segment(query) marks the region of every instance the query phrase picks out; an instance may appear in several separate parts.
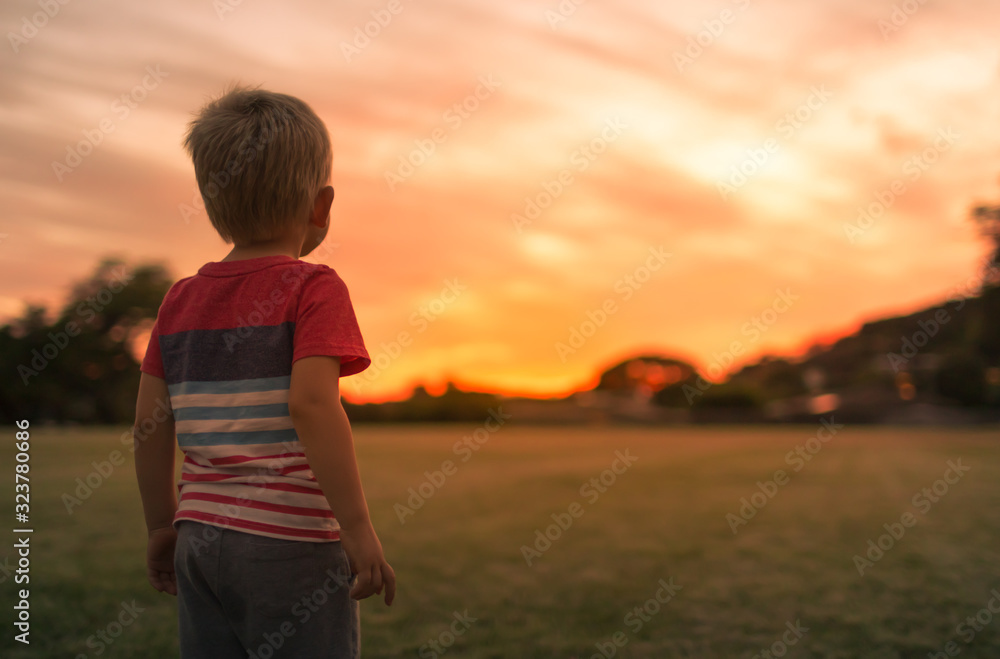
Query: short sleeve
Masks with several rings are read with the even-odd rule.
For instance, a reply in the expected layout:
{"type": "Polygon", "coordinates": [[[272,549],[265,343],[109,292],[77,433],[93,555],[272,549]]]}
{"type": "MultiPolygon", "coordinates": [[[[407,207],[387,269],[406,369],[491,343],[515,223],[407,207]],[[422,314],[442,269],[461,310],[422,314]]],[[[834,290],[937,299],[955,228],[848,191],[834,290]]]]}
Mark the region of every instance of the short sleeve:
{"type": "Polygon", "coordinates": [[[293,363],[299,359],[310,356],[330,356],[339,357],[341,361],[341,377],[358,373],[367,368],[371,362],[365,347],[346,285],[333,269],[321,268],[303,284],[296,317],[294,334],[293,363]]]}
{"type": "Polygon", "coordinates": [[[154,323],[146,351],[140,367],[141,371],[160,378],[165,378],[165,374],[163,366],[159,342],[158,323],[154,323]]]}

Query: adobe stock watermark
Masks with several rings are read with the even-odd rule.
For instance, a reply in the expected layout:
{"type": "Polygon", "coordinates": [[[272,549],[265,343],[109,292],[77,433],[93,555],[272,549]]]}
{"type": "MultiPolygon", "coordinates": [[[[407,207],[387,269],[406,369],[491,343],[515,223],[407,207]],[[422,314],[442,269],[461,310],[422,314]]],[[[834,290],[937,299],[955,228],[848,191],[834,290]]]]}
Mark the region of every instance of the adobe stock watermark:
{"type": "Polygon", "coordinates": [[[345,60],[349,63],[371,44],[373,40],[379,37],[385,29],[393,22],[394,18],[402,12],[404,8],[401,0],[390,0],[383,8],[369,11],[372,20],[366,22],[362,25],[356,26],[353,31],[353,39],[349,41],[341,41],[339,45],[345,60]]]}
{"type": "Polygon", "coordinates": [[[895,179],[886,187],[873,194],[874,199],[865,206],[857,208],[857,218],[854,223],[846,222],[842,224],[845,234],[851,244],[855,244],[856,240],[874,225],[876,221],[883,217],[901,196],[906,193],[941,156],[953,147],[955,143],[961,136],[948,127],[938,130],[932,143],[918,154],[908,157],[902,164],[902,177],[895,179]]]}
{"type": "Polygon", "coordinates": [[[796,619],[794,623],[790,621],[785,621],[786,630],[780,636],[778,640],[774,641],[771,645],[755,654],[751,659],[773,659],[785,656],[790,648],[794,646],[802,639],[805,634],[809,632],[809,628],[802,625],[800,619],[796,619]]]}
{"type": "MultiPolygon", "coordinates": [[[[869,539],[864,556],[856,553],[853,557],[853,562],[861,577],[878,562],[904,537],[906,530],[915,526],[919,519],[914,513],[907,511],[900,516],[899,520],[883,524],[886,533],[880,535],[875,539],[869,539]]],[[[962,464],[961,458],[947,461],[947,468],[941,478],[936,480],[928,487],[924,487],[912,497],[911,504],[921,515],[927,515],[934,505],[947,495],[953,485],[957,484],[972,467],[962,464]]]]}
{"type": "MultiPolygon", "coordinates": [[[[74,482],[76,486],[72,493],[64,492],[60,497],[68,515],[72,515],[75,508],[82,506],[116,471],[127,462],[122,450],[114,449],[101,461],[91,461],[92,470],[82,477],[77,477],[74,482]]],[[[173,419],[173,411],[168,399],[157,398],[156,405],[150,417],[137,421],[137,427],[133,426],[122,433],[119,438],[120,444],[134,454],[136,450],[136,444],[144,441],[162,424],[173,419]]]]}
{"type": "Polygon", "coordinates": [[[435,659],[445,654],[453,646],[457,639],[464,635],[478,619],[470,615],[467,608],[461,613],[454,611],[452,615],[453,619],[446,629],[433,638],[422,644],[418,650],[418,656],[422,659],[435,659]]]}
{"type": "Polygon", "coordinates": [[[31,350],[31,360],[26,364],[19,364],[17,370],[24,386],[28,386],[30,379],[36,377],[68,347],[72,339],[82,333],[84,324],[92,324],[117,293],[124,289],[133,279],[134,275],[125,271],[123,264],[113,273],[114,277],[108,284],[95,294],[80,302],[75,309],[76,318],[67,322],[61,331],[49,332],[47,336],[50,340],[40,350],[36,348],[31,350]]]}
{"type": "Polygon", "coordinates": [[[66,157],[60,161],[53,160],[51,165],[57,180],[61,183],[67,175],[76,170],[83,162],[101,144],[107,136],[115,131],[119,123],[127,118],[151,92],[157,88],[170,74],[162,71],[158,63],[155,67],[151,65],[146,67],[146,74],[139,83],[111,103],[109,114],[100,119],[95,127],[81,130],[84,137],[74,145],[66,145],[66,157]]]}
{"type": "Polygon", "coordinates": [[[884,41],[888,41],[890,35],[900,30],[921,7],[926,4],[927,0],[902,0],[904,1],[893,5],[891,10],[887,18],[880,18],[877,22],[877,26],[884,41]]]}
{"type": "MultiPolygon", "coordinates": [[[[64,492],[61,499],[69,515],[93,495],[126,461],[122,450],[111,450],[104,460],[91,462],[93,470],[83,477],[75,480],[76,487],[72,494],[64,492]]],[[[148,417],[137,421],[135,425],[122,433],[119,441],[134,454],[138,445],[145,441],[164,423],[173,419],[173,411],[168,400],[156,399],[156,406],[148,417]]],[[[265,456],[263,464],[258,464],[247,478],[246,482],[251,485],[266,486],[274,475],[280,475],[289,462],[303,456],[303,449],[298,442],[283,441],[280,446],[283,453],[275,456],[265,456]]],[[[215,525],[205,524],[200,537],[192,537],[190,543],[196,556],[211,542],[219,538],[219,530],[215,525]]],[[[242,507],[253,504],[254,500],[241,496],[228,503],[221,504],[220,511],[230,519],[241,517],[242,507]]],[[[220,524],[226,524],[226,517],[220,517],[220,524]]],[[[252,467],[244,467],[244,471],[252,467]]]]}
{"type": "MultiPolygon", "coordinates": [[[[776,289],[776,296],[769,306],[746,322],[741,327],[741,334],[750,338],[746,345],[739,339],[734,339],[723,353],[713,353],[712,360],[706,368],[709,377],[720,378],[725,370],[734,364],[737,358],[746,353],[748,347],[757,342],[778,320],[780,316],[789,311],[800,296],[790,292],[790,288],[776,289]]],[[[694,386],[684,383],[682,390],[689,405],[693,404],[696,398],[703,395],[714,385],[699,375],[694,386]]]]}
{"type": "Polygon", "coordinates": [[[213,0],[212,6],[215,11],[217,16],[220,21],[224,20],[227,14],[234,12],[238,7],[242,5],[244,0],[213,0]]]}
{"type": "MultiPolygon", "coordinates": [[[[981,609],[956,626],[955,633],[965,645],[971,644],[978,634],[983,631],[993,622],[995,614],[1000,614],[1000,590],[993,588],[990,592],[991,597],[981,609]]],[[[941,651],[927,654],[928,659],[947,659],[958,656],[963,648],[955,641],[948,641],[941,651]]]]}
{"type": "Polygon", "coordinates": [[[124,632],[124,630],[133,624],[138,618],[141,613],[145,611],[145,607],[141,606],[134,599],[129,602],[122,601],[117,616],[103,628],[99,629],[85,640],[85,646],[93,652],[76,654],[75,659],[87,659],[91,656],[100,656],[110,648],[124,632]]]}
{"type": "MultiPolygon", "coordinates": [[[[673,59],[678,71],[683,74],[686,68],[695,62],[708,48],[712,47],[722,35],[728,26],[734,23],[738,16],[732,9],[726,8],[721,10],[716,17],[702,22],[703,29],[693,35],[688,36],[686,45],[682,50],[673,52],[673,59]]],[[[746,11],[750,4],[750,0],[732,0],[740,12],[746,11]]]]}
{"type": "Polygon", "coordinates": [[[782,142],[791,140],[800,129],[813,118],[820,109],[825,106],[833,94],[825,88],[825,84],[810,87],[810,94],[800,105],[788,112],[775,123],[774,130],[778,136],[767,138],[759,147],[751,147],[746,150],[746,156],[741,162],[730,167],[729,176],[723,180],[718,180],[716,186],[723,200],[727,201],[731,195],[744,186],[765,166],[772,156],[780,151],[782,142]]]}
{"type": "Polygon", "coordinates": [[[72,515],[75,508],[82,506],[84,501],[88,500],[111,476],[117,468],[123,466],[126,462],[125,457],[121,450],[116,449],[110,452],[104,460],[91,462],[93,469],[83,477],[77,477],[75,481],[76,487],[72,494],[65,492],[61,495],[61,499],[68,515],[72,515]]]}
{"type": "MultiPolygon", "coordinates": [[[[212,513],[196,534],[192,534],[188,540],[188,546],[196,557],[220,539],[224,527],[241,518],[244,511],[255,507],[260,502],[245,495],[241,495],[227,502],[218,504],[217,513],[212,513]]],[[[252,459],[264,461],[254,466],[241,466],[240,470],[244,475],[248,469],[254,469],[246,479],[247,484],[265,488],[274,483],[273,476],[286,474],[285,468],[287,463],[304,456],[304,450],[299,441],[281,441],[281,454],[252,459]]],[[[302,597],[291,609],[291,613],[304,623],[317,611],[315,604],[325,603],[326,597],[320,590],[332,595],[337,589],[330,590],[330,580],[340,585],[350,585],[352,578],[350,574],[336,574],[332,568],[325,571],[329,578],[309,596],[302,597]]],[[[286,639],[294,633],[294,629],[290,632],[283,624],[276,633],[264,635],[264,643],[258,646],[259,656],[251,650],[249,656],[253,658],[270,659],[277,647],[281,647],[286,639]]],[[[133,449],[148,438],[148,434],[164,420],[154,411],[153,416],[144,420],[141,425],[143,433],[136,432],[133,449]],[[152,426],[147,427],[146,421],[155,421],[152,426]]],[[[184,472],[189,473],[190,463],[185,463],[184,472]]]]}
{"type": "Polygon", "coordinates": [[[511,221],[516,231],[520,234],[536,220],[540,217],[543,211],[548,208],[575,182],[573,172],[583,173],[603,154],[607,151],[609,146],[620,138],[626,128],[631,127],[616,116],[614,119],[607,119],[601,132],[598,136],[579,146],[570,153],[569,160],[570,167],[562,169],[552,178],[541,182],[542,192],[524,198],[525,206],[521,214],[511,213],[511,221]]]}
{"type": "Polygon", "coordinates": [[[553,346],[562,363],[566,363],[569,356],[574,354],[607,323],[608,319],[618,312],[620,303],[627,302],[646,283],[651,279],[653,273],[659,271],[673,254],[667,253],[662,246],[649,248],[650,254],[643,263],[632,272],[619,279],[613,286],[613,292],[617,295],[606,297],[600,305],[586,312],[584,320],[569,328],[569,334],[566,341],[557,341],[553,346]]]}
{"type": "Polygon", "coordinates": [[[355,390],[359,392],[372,383],[400,357],[406,348],[413,344],[415,336],[422,334],[438,319],[443,315],[449,306],[455,303],[468,286],[454,278],[444,280],[444,286],[439,295],[410,314],[408,321],[411,327],[417,328],[414,334],[406,330],[400,331],[394,340],[379,343],[380,350],[372,355],[370,367],[350,379],[355,390]]]}
{"type": "Polygon", "coordinates": [[[1000,267],[993,261],[991,253],[981,260],[975,274],[952,287],[948,292],[947,301],[956,303],[955,311],[959,311],[964,305],[967,298],[977,295],[981,290],[985,282],[1000,278],[1000,267]]]}
{"type": "MultiPolygon", "coordinates": [[[[317,614],[321,613],[322,609],[340,589],[349,587],[353,576],[349,573],[335,572],[333,568],[328,568],[325,573],[326,579],[310,592],[303,595],[290,609],[290,614],[294,616],[300,626],[305,624],[317,614]]],[[[261,633],[260,642],[248,651],[248,659],[271,659],[297,631],[296,625],[290,620],[285,619],[274,631],[261,633]]]]}
{"type": "Polygon", "coordinates": [[[482,103],[490,98],[501,85],[500,81],[494,80],[493,74],[478,77],[478,84],[473,91],[457,102],[453,104],[443,113],[442,118],[449,130],[439,126],[431,131],[427,137],[414,139],[415,148],[406,154],[398,156],[398,163],[395,170],[384,170],[384,177],[391,193],[395,191],[397,186],[413,176],[419,168],[427,162],[436,151],[439,145],[443,144],[448,140],[450,133],[454,133],[480,108],[482,103]]]}
{"type": "Polygon", "coordinates": [[[311,258],[321,259],[332,254],[343,245],[341,243],[327,239],[325,240],[318,246],[307,256],[311,258]]]}
{"type": "Polygon", "coordinates": [[[30,15],[23,15],[19,32],[8,31],[7,37],[14,53],[19,54],[21,48],[38,35],[60,11],[62,7],[68,4],[70,0],[37,0],[36,4],[41,10],[30,15]]]}
{"type": "MultiPolygon", "coordinates": [[[[738,514],[728,513],[724,516],[734,536],[744,526],[775,497],[781,488],[790,482],[790,475],[782,469],[777,469],[769,480],[756,482],[757,490],[748,497],[742,497],[739,502],[738,514]]],[[[821,451],[825,443],[829,442],[844,428],[845,424],[836,423],[833,416],[821,419],[820,427],[815,434],[786,454],[785,462],[792,467],[794,472],[798,472],[821,451]]]]}
{"type": "Polygon", "coordinates": [[[455,456],[461,458],[460,464],[450,459],[444,460],[436,471],[424,471],[424,480],[415,487],[411,487],[407,490],[409,497],[404,504],[398,502],[392,507],[400,523],[405,524],[408,516],[412,516],[418,510],[443,487],[449,477],[457,473],[460,465],[467,462],[490,440],[494,433],[498,432],[512,415],[503,412],[501,405],[495,410],[489,408],[486,420],[470,434],[455,442],[452,450],[455,456]]]}
{"type": "Polygon", "coordinates": [[[6,555],[0,565],[0,584],[6,583],[7,580],[14,574],[16,565],[11,563],[10,555],[6,555]]]}
{"type": "Polygon", "coordinates": [[[965,306],[967,298],[976,294],[981,288],[984,282],[993,278],[1000,272],[990,256],[983,260],[975,275],[949,289],[945,305],[935,311],[932,317],[918,320],[916,330],[909,336],[900,336],[900,353],[890,352],[886,354],[887,360],[895,373],[907,368],[909,361],[918,355],[952,318],[945,307],[948,303],[954,305],[953,312],[958,312],[965,306]]]}
{"type": "Polygon", "coordinates": [[[902,370],[907,368],[909,361],[915,357],[921,349],[928,345],[930,339],[936,336],[943,326],[950,322],[951,318],[946,309],[942,308],[937,310],[931,318],[918,320],[917,325],[919,329],[915,330],[909,337],[901,336],[900,353],[890,352],[886,354],[887,359],[895,374],[902,370]]]}
{"type": "MultiPolygon", "coordinates": [[[[565,512],[551,513],[550,518],[554,521],[543,529],[536,529],[534,541],[531,545],[522,545],[520,549],[528,567],[532,566],[534,561],[542,557],[564,533],[570,529],[575,521],[584,515],[586,510],[579,501],[571,502],[565,512]]],[[[609,467],[605,469],[596,477],[591,478],[580,486],[579,495],[590,505],[594,505],[607,490],[616,484],[619,477],[623,474],[639,459],[631,453],[629,448],[623,452],[619,450],[614,453],[615,458],[609,467]]]]}
{"type": "Polygon", "coordinates": [[[832,439],[847,426],[841,423],[836,423],[833,415],[820,419],[820,427],[815,434],[786,454],[785,461],[796,473],[801,471],[823,448],[832,439]]]}
{"type": "Polygon", "coordinates": [[[544,13],[544,17],[552,30],[556,30],[559,24],[567,21],[570,17],[574,15],[580,6],[584,4],[587,0],[560,0],[554,9],[547,9],[544,13]]]}
{"type": "MultiPolygon", "coordinates": [[[[674,584],[674,580],[671,576],[669,579],[660,579],[657,584],[659,587],[651,597],[640,605],[635,607],[624,616],[623,623],[633,635],[639,633],[645,625],[651,621],[653,616],[657,615],[663,607],[674,599],[683,586],[674,584]]],[[[611,659],[617,655],[618,651],[626,646],[630,642],[629,633],[623,630],[613,633],[608,641],[600,641],[594,644],[598,651],[591,655],[591,659],[611,659]]]]}
{"type": "MultiPolygon", "coordinates": [[[[243,495],[234,501],[220,504],[218,508],[219,514],[210,514],[211,518],[200,528],[199,535],[193,535],[188,539],[188,544],[195,556],[200,556],[202,551],[210,547],[211,543],[217,542],[221,536],[224,527],[241,518],[245,507],[253,504],[255,501],[243,495]]],[[[259,469],[248,479],[249,483],[265,487],[269,482],[262,480],[261,475],[267,470],[259,469]]]]}

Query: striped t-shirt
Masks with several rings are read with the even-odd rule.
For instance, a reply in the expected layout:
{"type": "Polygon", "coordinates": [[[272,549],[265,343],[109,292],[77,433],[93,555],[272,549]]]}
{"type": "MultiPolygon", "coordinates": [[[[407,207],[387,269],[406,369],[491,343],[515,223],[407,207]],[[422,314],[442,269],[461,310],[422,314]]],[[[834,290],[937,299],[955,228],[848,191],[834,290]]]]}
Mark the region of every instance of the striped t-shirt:
{"type": "Polygon", "coordinates": [[[334,270],[322,264],[310,264],[283,254],[237,261],[207,263],[195,275],[176,282],[163,299],[140,370],[167,381],[178,443],[185,455],[179,487],[180,498],[174,523],[187,519],[264,536],[318,542],[339,540],[339,526],[312,472],[289,415],[288,400],[292,363],[299,358],[320,355],[341,357],[341,376],[359,373],[370,364],[346,286],[334,270]]]}

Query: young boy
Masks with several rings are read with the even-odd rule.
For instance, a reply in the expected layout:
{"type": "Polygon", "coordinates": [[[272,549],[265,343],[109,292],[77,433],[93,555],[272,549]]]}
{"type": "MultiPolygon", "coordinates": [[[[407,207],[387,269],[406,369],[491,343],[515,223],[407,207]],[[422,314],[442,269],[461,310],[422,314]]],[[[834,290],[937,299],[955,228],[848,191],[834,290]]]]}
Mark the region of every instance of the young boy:
{"type": "Polygon", "coordinates": [[[395,579],[370,520],[356,462],[350,425],[340,401],[339,378],[363,371],[370,363],[346,288],[334,269],[298,260],[318,246],[327,234],[334,191],[330,185],[332,154],[326,127],[304,102],[286,95],[238,87],[206,105],[191,124],[185,141],[211,223],[233,250],[220,262],[211,262],[173,285],[163,300],[142,365],[134,432],[136,469],[148,533],[147,568],[152,587],[177,596],[182,658],[359,657],[358,600],[384,592],[387,606],[395,596],[395,579]],[[175,436],[185,455],[177,500],[174,488],[175,436]]]}

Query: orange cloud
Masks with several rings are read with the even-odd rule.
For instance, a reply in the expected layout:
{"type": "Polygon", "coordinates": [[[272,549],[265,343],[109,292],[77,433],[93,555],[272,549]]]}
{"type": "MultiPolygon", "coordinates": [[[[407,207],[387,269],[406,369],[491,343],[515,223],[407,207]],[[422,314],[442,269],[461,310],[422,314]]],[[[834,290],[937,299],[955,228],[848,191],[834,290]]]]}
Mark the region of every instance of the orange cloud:
{"type": "MultiPolygon", "coordinates": [[[[744,335],[742,327],[769,306],[780,289],[801,297],[751,345],[747,359],[767,351],[798,350],[809,341],[881,313],[906,311],[939,297],[972,272],[983,249],[966,217],[971,203],[996,198],[999,47],[989,30],[1000,10],[989,3],[925,6],[891,32],[879,27],[892,10],[861,1],[808,3],[585,3],[558,22],[548,15],[559,3],[516,2],[488,5],[461,0],[409,3],[359,49],[354,39],[381,3],[242,4],[220,16],[210,3],[166,7],[120,2],[68,5],[16,52],[3,53],[0,177],[6,211],[0,223],[0,314],[16,315],[25,301],[59,302],[69,281],[84,276],[105,253],[165,262],[181,277],[228,252],[202,215],[185,213],[197,189],[179,142],[191,112],[231,80],[256,83],[305,98],[327,122],[335,147],[334,229],[316,258],[336,268],[348,283],[368,345],[377,354],[408,331],[413,341],[354,396],[375,399],[400,395],[415,382],[440,383],[446,379],[511,392],[562,392],[590,381],[595,369],[639,348],[669,350],[704,363],[744,335]],[[108,117],[115,128],[61,182],[52,168],[108,117]],[[615,286],[660,245],[674,256],[625,300],[615,286]],[[568,358],[555,347],[610,298],[617,310],[568,358]],[[853,237],[847,227],[897,179],[906,185],[871,226],[853,237]],[[113,104],[141,83],[150,65],[169,74],[120,118],[113,104]],[[468,287],[425,327],[413,319],[453,279],[468,287]],[[959,136],[914,178],[906,164],[949,128],[959,136]],[[546,193],[551,199],[520,232],[513,218],[546,193]],[[752,172],[729,196],[719,185],[741,166],[752,172]],[[610,120],[625,126],[613,140],[601,136],[610,120]],[[387,173],[400,176],[400,157],[413,169],[393,186],[387,173]],[[675,54],[698,54],[679,71],[675,54]],[[811,94],[821,86],[830,94],[820,103],[811,94]]],[[[21,26],[20,5],[7,3],[0,12],[7,26],[21,26]]]]}

